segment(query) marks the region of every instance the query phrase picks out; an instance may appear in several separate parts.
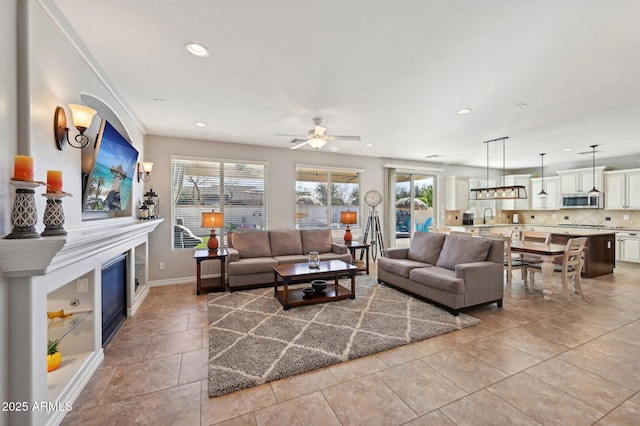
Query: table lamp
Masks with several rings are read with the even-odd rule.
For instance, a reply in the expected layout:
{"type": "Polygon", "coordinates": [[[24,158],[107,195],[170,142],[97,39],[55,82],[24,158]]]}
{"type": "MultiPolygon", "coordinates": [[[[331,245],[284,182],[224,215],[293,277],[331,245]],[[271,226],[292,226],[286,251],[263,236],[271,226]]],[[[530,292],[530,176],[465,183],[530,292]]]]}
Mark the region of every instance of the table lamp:
{"type": "Polygon", "coordinates": [[[211,228],[211,233],[208,242],[207,246],[210,251],[218,250],[219,245],[218,241],[216,237],[215,228],[219,228],[224,227],[224,214],[221,212],[216,212],[212,210],[211,212],[202,212],[202,220],[201,227],[206,228],[211,228]]]}
{"type": "Polygon", "coordinates": [[[357,224],[357,212],[345,211],[340,213],[340,224],[347,224],[346,230],[344,235],[344,239],[345,243],[351,243],[352,239],[352,234],[350,228],[350,224],[357,224]]]}

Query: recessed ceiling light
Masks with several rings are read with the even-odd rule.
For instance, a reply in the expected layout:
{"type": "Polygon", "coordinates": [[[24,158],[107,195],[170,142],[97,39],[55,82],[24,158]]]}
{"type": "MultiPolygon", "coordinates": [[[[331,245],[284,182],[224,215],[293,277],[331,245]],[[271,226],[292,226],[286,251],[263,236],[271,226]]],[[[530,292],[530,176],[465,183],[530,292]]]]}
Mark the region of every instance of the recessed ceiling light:
{"type": "Polygon", "coordinates": [[[527,108],[528,105],[525,103],[520,103],[514,106],[518,107],[516,108],[520,108],[522,109],[527,108]]]}
{"type": "Polygon", "coordinates": [[[562,150],[565,152],[569,152],[573,150],[570,148],[566,148],[562,150]]]}
{"type": "Polygon", "coordinates": [[[154,101],[158,103],[166,104],[166,99],[158,98],[153,98],[153,102],[154,101]]]}
{"type": "Polygon", "coordinates": [[[200,44],[196,43],[189,43],[185,45],[185,49],[194,56],[203,58],[209,56],[209,50],[204,46],[200,44]]]}
{"type": "Polygon", "coordinates": [[[375,146],[371,143],[369,143],[364,146],[368,147],[372,147],[375,146]]]}
{"type": "Polygon", "coordinates": [[[457,114],[462,115],[470,113],[472,110],[469,108],[464,108],[457,111],[457,114]]]}
{"type": "Polygon", "coordinates": [[[425,156],[426,159],[440,158],[444,157],[444,155],[438,154],[433,154],[431,155],[425,156]]]}
{"type": "Polygon", "coordinates": [[[207,126],[206,123],[202,122],[195,122],[194,125],[198,127],[205,127],[207,126]]]}

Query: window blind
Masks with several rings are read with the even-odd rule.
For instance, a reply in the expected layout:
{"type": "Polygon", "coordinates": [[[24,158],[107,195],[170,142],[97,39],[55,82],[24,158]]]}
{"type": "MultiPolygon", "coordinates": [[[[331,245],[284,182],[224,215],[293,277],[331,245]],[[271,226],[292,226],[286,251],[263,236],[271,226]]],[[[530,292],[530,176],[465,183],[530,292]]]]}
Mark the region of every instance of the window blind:
{"type": "Polygon", "coordinates": [[[172,249],[192,248],[199,243],[198,237],[206,240],[210,233],[210,229],[201,227],[202,212],[214,210],[224,212],[224,229],[215,229],[221,245],[226,245],[227,232],[239,229],[265,229],[267,221],[267,163],[214,159],[194,159],[172,158],[171,169],[172,194],[171,217],[173,225],[172,249]]]}

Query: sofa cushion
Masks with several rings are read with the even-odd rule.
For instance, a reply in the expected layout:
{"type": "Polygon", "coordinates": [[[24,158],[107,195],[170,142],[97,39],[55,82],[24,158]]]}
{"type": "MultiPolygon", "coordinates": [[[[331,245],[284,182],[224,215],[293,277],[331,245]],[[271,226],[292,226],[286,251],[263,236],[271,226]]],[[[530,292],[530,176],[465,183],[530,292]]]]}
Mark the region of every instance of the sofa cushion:
{"type": "Polygon", "coordinates": [[[417,232],[413,235],[407,258],[413,260],[418,261],[433,265],[436,265],[438,260],[445,240],[446,234],[417,232]]]}
{"type": "Polygon", "coordinates": [[[491,241],[481,238],[457,236],[448,234],[445,239],[441,253],[436,265],[450,270],[454,270],[457,264],[477,262],[486,260],[490,248],[492,244],[491,241]]]}
{"type": "Polygon", "coordinates": [[[271,252],[271,256],[294,255],[303,255],[300,231],[295,229],[290,230],[273,230],[269,231],[269,236],[271,252]]]}
{"type": "Polygon", "coordinates": [[[238,261],[229,263],[229,275],[243,275],[265,273],[269,272],[273,273],[272,266],[276,266],[277,262],[274,258],[268,257],[261,257],[257,258],[249,258],[241,259],[238,261]]]}
{"type": "Polygon", "coordinates": [[[305,255],[312,251],[316,251],[320,253],[324,253],[332,251],[332,243],[333,243],[330,229],[301,229],[302,250],[305,255]]]}
{"type": "Polygon", "coordinates": [[[232,239],[233,247],[238,250],[240,259],[247,258],[266,257],[270,257],[271,254],[268,231],[259,231],[238,232],[232,234],[232,239]]]}
{"type": "Polygon", "coordinates": [[[417,268],[421,268],[433,266],[425,263],[409,259],[398,259],[392,258],[382,257],[377,260],[378,265],[378,269],[386,271],[405,278],[409,278],[411,270],[417,268]]]}
{"type": "Polygon", "coordinates": [[[455,272],[449,269],[438,267],[429,267],[427,268],[416,268],[411,271],[409,277],[413,281],[427,286],[433,288],[450,293],[460,295],[465,293],[465,281],[457,277],[455,272]]]}

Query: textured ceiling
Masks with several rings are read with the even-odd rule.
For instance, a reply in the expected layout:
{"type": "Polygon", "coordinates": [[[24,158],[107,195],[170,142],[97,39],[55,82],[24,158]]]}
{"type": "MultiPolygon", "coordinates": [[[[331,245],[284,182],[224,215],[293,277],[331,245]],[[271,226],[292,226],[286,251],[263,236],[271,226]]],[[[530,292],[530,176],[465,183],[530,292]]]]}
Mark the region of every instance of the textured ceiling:
{"type": "MultiPolygon", "coordinates": [[[[341,153],[426,161],[426,155],[444,155],[432,161],[486,167],[485,140],[509,135],[505,150],[509,169],[539,165],[539,153],[546,152],[545,165],[590,160],[577,154],[599,143],[599,158],[627,156],[640,161],[640,24],[640,0],[551,0],[415,1],[327,0],[322,1],[114,0],[105,1],[39,0],[85,48],[148,134],[182,137],[287,148],[292,138],[273,136],[277,133],[304,135],[312,126],[312,117],[323,117],[328,134],[362,136],[361,142],[335,141],[341,153]],[[183,47],[188,42],[204,43],[212,53],[205,59],[191,57],[183,47]],[[473,109],[468,115],[455,114],[461,108],[473,109]],[[194,127],[195,121],[207,122],[207,128],[194,127]]],[[[490,166],[502,165],[501,145],[490,144],[490,166]]]]}

